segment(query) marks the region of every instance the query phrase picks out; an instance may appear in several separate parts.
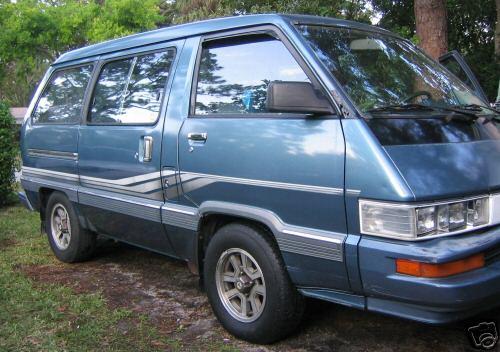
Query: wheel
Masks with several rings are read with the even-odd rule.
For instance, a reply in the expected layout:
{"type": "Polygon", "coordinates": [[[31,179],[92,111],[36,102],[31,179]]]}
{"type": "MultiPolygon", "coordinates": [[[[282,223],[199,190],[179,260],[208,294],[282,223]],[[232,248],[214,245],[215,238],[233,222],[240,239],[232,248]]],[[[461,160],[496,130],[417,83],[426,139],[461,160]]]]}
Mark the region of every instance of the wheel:
{"type": "Polygon", "coordinates": [[[47,234],[50,246],[56,257],[60,260],[68,263],[82,261],[89,258],[94,252],[96,240],[96,236],[83,229],[80,225],[75,210],[68,198],[63,194],[59,192],[54,192],[49,197],[45,211],[45,217],[47,234]]]}
{"type": "Polygon", "coordinates": [[[225,329],[237,337],[255,343],[271,343],[281,339],[293,332],[300,322],[303,313],[304,299],[291,282],[285,267],[278,248],[265,231],[256,226],[233,223],[220,228],[209,243],[206,253],[204,267],[204,278],[207,294],[214,313],[225,329]]]}

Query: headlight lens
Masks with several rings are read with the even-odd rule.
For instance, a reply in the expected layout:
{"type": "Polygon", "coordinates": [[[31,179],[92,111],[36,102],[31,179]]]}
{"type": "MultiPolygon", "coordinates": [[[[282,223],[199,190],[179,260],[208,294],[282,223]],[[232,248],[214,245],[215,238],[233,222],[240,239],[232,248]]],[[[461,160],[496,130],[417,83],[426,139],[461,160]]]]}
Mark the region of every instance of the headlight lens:
{"type": "Polygon", "coordinates": [[[424,235],[428,233],[436,231],[436,215],[437,210],[436,207],[425,207],[416,209],[417,225],[417,235],[424,235]]]}
{"type": "Polygon", "coordinates": [[[460,202],[458,203],[450,204],[449,209],[449,229],[454,230],[462,228],[466,226],[467,216],[467,202],[460,202]]]}
{"type": "Polygon", "coordinates": [[[489,199],[487,198],[478,199],[472,200],[468,202],[468,217],[467,221],[469,225],[475,226],[482,225],[488,223],[489,219],[489,199]]]}
{"type": "Polygon", "coordinates": [[[489,197],[482,197],[468,200],[422,205],[388,203],[365,200],[360,200],[360,219],[361,233],[408,240],[427,238],[431,236],[461,232],[481,226],[487,225],[489,221],[489,197]]]}
{"type": "Polygon", "coordinates": [[[378,203],[366,201],[360,201],[361,219],[361,232],[368,234],[379,234],[392,237],[398,237],[408,239],[413,239],[415,231],[414,209],[410,207],[391,204],[378,203]]]}

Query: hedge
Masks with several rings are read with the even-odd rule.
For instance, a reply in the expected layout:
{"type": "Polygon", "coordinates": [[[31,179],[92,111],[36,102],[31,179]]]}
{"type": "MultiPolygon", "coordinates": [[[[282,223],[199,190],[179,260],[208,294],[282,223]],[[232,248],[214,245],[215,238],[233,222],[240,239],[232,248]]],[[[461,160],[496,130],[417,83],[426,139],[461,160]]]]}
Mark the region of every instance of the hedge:
{"type": "Polygon", "coordinates": [[[9,107],[6,103],[0,102],[0,206],[3,206],[12,202],[14,198],[14,175],[17,153],[17,145],[15,136],[16,130],[15,120],[11,115],[9,107]]]}

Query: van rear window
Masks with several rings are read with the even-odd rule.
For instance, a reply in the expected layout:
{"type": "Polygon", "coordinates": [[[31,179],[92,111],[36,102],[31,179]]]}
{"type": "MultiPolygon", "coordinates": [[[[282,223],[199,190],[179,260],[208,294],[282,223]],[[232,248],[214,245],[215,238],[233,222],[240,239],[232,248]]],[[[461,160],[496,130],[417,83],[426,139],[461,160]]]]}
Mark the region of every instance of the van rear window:
{"type": "Polygon", "coordinates": [[[104,65],[101,71],[95,87],[89,117],[89,122],[99,124],[150,124],[155,123],[158,117],[165,88],[172,62],[175,56],[175,49],[170,49],[166,51],[151,53],[144,55],[109,62],[104,65]]]}
{"type": "Polygon", "coordinates": [[[36,124],[44,123],[67,124],[78,123],[80,120],[84,95],[93,70],[93,65],[87,65],[71,68],[58,70],[53,73],[42,94],[32,114],[32,121],[36,124]]]}

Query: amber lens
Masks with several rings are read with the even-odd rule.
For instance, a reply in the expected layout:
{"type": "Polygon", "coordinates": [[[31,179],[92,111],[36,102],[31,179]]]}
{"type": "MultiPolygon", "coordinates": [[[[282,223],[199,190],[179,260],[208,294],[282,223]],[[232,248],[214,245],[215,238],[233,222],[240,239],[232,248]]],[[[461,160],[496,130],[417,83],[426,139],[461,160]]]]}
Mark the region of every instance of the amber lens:
{"type": "Polygon", "coordinates": [[[425,263],[421,262],[404,259],[396,259],[396,272],[402,274],[420,277],[434,278],[445,277],[462,273],[483,267],[485,266],[484,254],[481,253],[461,260],[446,263],[438,264],[425,263]]]}

